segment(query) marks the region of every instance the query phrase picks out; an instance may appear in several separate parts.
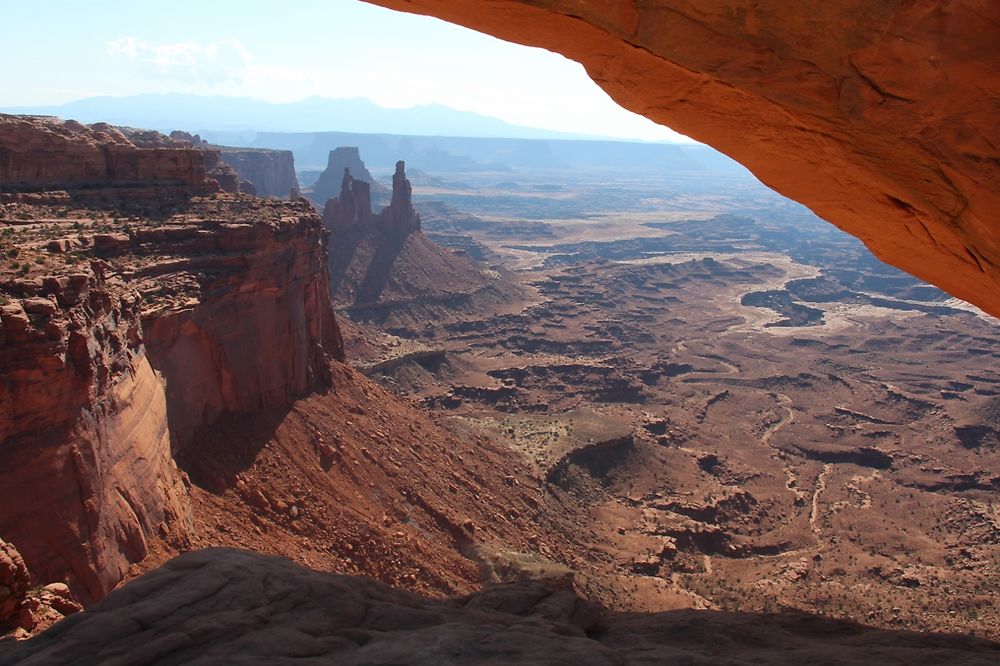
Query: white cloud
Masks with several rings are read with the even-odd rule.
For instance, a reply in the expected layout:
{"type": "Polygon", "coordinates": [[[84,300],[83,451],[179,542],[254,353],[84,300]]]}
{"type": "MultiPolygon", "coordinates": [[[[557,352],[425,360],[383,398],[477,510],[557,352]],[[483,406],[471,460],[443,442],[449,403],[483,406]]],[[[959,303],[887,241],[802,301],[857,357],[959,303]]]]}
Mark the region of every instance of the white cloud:
{"type": "Polygon", "coordinates": [[[166,44],[151,44],[132,37],[127,37],[107,42],[106,52],[111,55],[135,61],[141,65],[145,74],[189,82],[216,85],[230,82],[241,83],[247,79],[252,65],[252,60],[249,52],[238,39],[230,38],[208,44],[201,44],[190,41],[166,44]]]}

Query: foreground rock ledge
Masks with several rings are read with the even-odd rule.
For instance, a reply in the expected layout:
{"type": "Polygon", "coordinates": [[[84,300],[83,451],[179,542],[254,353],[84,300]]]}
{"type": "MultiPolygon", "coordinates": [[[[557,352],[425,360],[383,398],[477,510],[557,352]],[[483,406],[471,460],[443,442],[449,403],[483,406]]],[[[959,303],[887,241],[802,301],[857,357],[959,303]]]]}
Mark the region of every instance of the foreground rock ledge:
{"type": "Polygon", "coordinates": [[[211,549],[182,555],[161,568],[130,583],[86,611],[66,619],[42,635],[22,644],[0,643],[0,664],[175,664],[179,663],[362,664],[615,664],[872,663],[873,656],[881,664],[995,664],[1000,657],[1000,645],[972,638],[884,631],[805,615],[767,616],[716,612],[678,611],[650,615],[632,614],[600,615],[592,605],[578,598],[564,582],[527,581],[489,588],[468,598],[433,600],[392,589],[364,578],[315,572],[278,558],[229,549],[211,549]]]}
{"type": "Polygon", "coordinates": [[[1000,4],[974,0],[886,2],[837,1],[793,3],[778,0],[602,0],[591,2],[560,0],[366,0],[394,9],[431,15],[515,42],[550,49],[582,63],[591,77],[621,105],[711,145],[744,164],[768,185],[813,209],[817,214],[864,241],[878,257],[1000,317],[1000,123],[1000,42],[997,38],[1000,4]]]}

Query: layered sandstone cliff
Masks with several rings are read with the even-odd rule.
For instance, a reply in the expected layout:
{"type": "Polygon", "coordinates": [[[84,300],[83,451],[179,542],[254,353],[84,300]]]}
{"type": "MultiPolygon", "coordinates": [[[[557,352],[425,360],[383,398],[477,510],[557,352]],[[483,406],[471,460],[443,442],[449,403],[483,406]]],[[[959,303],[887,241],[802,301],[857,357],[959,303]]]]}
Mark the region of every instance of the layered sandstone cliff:
{"type": "Polygon", "coordinates": [[[671,0],[580,3],[574,0],[367,0],[390,8],[433,15],[510,41],[551,49],[584,64],[590,76],[623,106],[713,146],[744,164],[767,184],[862,240],[878,257],[1000,316],[1000,127],[995,120],[1000,110],[1000,42],[997,38],[1000,4],[972,0],[943,3],[932,0],[876,4],[864,2],[790,3],[773,0],[671,0]]]}
{"type": "Polygon", "coordinates": [[[289,198],[293,193],[297,196],[299,186],[294,167],[294,159],[291,151],[216,146],[222,160],[234,169],[241,179],[252,184],[257,195],[266,197],[289,198]]]}
{"type": "Polygon", "coordinates": [[[76,188],[101,186],[113,183],[120,187],[143,185],[180,185],[207,192],[215,189],[207,178],[202,152],[158,134],[127,130],[102,123],[86,126],[74,121],[0,114],[0,191],[21,191],[29,189],[76,188]]]}
{"type": "Polygon", "coordinates": [[[211,146],[197,134],[193,135],[185,131],[175,130],[170,133],[169,138],[175,142],[185,147],[189,146],[199,150],[203,157],[207,176],[217,182],[222,191],[234,193],[258,194],[256,185],[240,172],[227,160],[223,159],[222,152],[223,148],[211,146]]]}
{"type": "Polygon", "coordinates": [[[339,332],[333,317],[326,271],[325,233],[318,216],[303,202],[281,204],[243,199],[225,201],[225,218],[213,220],[196,207],[153,228],[140,230],[109,252],[149,304],[142,316],[144,340],[154,367],[164,375],[171,431],[179,444],[226,412],[250,412],[286,404],[316,387],[329,385],[328,361],[343,358],[339,332]],[[155,252],[159,258],[150,262],[147,252],[155,252]]]}
{"type": "Polygon", "coordinates": [[[124,576],[130,564],[146,556],[148,539],[171,523],[182,534],[189,520],[186,492],[171,455],[165,396],[142,344],[141,301],[138,293],[99,261],[67,273],[0,281],[4,304],[0,308],[0,365],[3,377],[0,386],[0,533],[17,547],[38,582],[68,579],[82,599],[102,598],[124,576]]]}
{"type": "MultiPolygon", "coordinates": [[[[6,119],[0,125],[0,145],[35,146],[7,163],[5,186],[19,191],[0,193],[0,534],[21,552],[36,584],[64,580],[86,601],[102,597],[124,577],[130,566],[146,557],[151,539],[187,540],[191,522],[187,487],[171,456],[198,430],[223,415],[282,405],[330,383],[329,362],[343,356],[326,280],[325,230],[309,205],[214,192],[218,186],[205,177],[202,154],[193,150],[189,185],[178,188],[179,178],[145,180],[139,188],[131,178],[93,180],[73,165],[95,148],[95,126],[76,130],[67,122],[6,119]],[[38,191],[56,182],[60,191],[38,191]],[[26,164],[46,165],[32,172],[26,164]]],[[[156,163],[159,148],[144,149],[133,140],[126,147],[136,164],[156,163]]],[[[154,133],[141,136],[142,145],[168,139],[154,133]]]]}

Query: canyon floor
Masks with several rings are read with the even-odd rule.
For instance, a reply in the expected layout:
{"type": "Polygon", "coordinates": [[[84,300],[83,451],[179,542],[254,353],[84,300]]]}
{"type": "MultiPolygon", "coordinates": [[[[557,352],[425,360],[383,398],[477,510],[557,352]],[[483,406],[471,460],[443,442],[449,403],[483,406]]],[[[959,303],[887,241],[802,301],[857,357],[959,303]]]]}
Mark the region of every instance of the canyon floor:
{"type": "Polygon", "coordinates": [[[415,191],[428,237],[502,270],[528,294],[519,302],[435,322],[407,316],[406,306],[375,325],[362,321],[344,326],[348,354],[356,365],[397,392],[436,411],[455,432],[504,442],[526,457],[552,497],[578,515],[578,556],[566,559],[590,596],[617,610],[650,612],[687,607],[759,612],[797,609],[887,628],[944,631],[1000,638],[1000,618],[993,598],[1000,581],[1000,364],[1000,328],[995,320],[875,260],[856,240],[742,179],[715,183],[608,172],[571,175],[486,174],[442,177],[415,191]]]}
{"type": "Polygon", "coordinates": [[[424,230],[395,237],[394,253],[358,243],[350,254],[358,284],[379,286],[365,302],[337,302],[347,364],[329,314],[321,223],[308,204],[217,192],[167,197],[158,189],[7,194],[0,209],[5,357],[16,389],[4,408],[28,406],[9,449],[7,493],[55,500],[6,502],[9,537],[31,569],[31,641],[0,641],[0,663],[162,663],[309,659],[365,663],[565,662],[582,663],[864,663],[873,653],[897,663],[992,663],[1000,626],[993,598],[1000,576],[1000,463],[1000,327],[978,311],[873,260],[859,244],[745,177],[573,169],[550,172],[413,175],[424,230]],[[51,378],[77,373],[79,414],[122,413],[109,459],[130,462],[120,475],[62,464],[77,455],[75,431],[32,429],[58,399],[51,378]],[[125,494],[154,458],[128,443],[155,411],[161,470],[147,469],[151,482],[170,481],[170,510],[139,525],[125,494]],[[90,511],[111,526],[76,544],[75,507],[102,507],[108,495],[122,511],[90,511]],[[90,589],[83,614],[59,596],[87,590],[78,575],[119,554],[115,570],[90,589]],[[156,398],[135,406],[116,389],[137,376],[156,398]],[[53,533],[70,546],[59,557],[46,560],[53,533]],[[85,302],[72,290],[79,281],[96,283],[85,302]],[[28,475],[41,450],[52,459],[28,475]],[[295,352],[303,330],[316,339],[295,352]]]}

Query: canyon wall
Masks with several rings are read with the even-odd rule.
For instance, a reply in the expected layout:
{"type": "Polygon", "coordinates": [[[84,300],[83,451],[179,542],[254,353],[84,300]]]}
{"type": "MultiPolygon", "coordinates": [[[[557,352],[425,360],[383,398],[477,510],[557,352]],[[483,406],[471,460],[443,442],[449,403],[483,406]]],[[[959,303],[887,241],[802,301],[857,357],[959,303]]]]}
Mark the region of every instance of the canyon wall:
{"type": "Polygon", "coordinates": [[[1000,76],[999,5],[984,0],[881,2],[786,3],[775,0],[679,0],[578,2],[574,0],[366,0],[390,8],[431,15],[514,42],[554,50],[583,64],[590,76],[621,105],[716,148],[744,164],[770,187],[809,206],[820,216],[864,241],[876,256],[1000,316],[1000,139],[1000,76]]]}
{"type": "Polygon", "coordinates": [[[298,192],[299,186],[294,167],[293,155],[291,151],[225,147],[215,147],[220,153],[222,160],[229,165],[238,173],[240,178],[252,184],[259,196],[289,198],[292,192],[298,192]]]}
{"type": "Polygon", "coordinates": [[[188,491],[173,457],[197,430],[224,414],[286,405],[304,394],[331,386],[330,361],[344,356],[330,300],[326,266],[326,234],[319,217],[305,201],[287,202],[222,192],[205,176],[203,150],[168,150],[191,158],[183,178],[167,164],[168,179],[144,170],[160,163],[161,149],[141,146],[171,141],[153,132],[132,136],[122,148],[148,181],[136,188],[129,170],[123,180],[101,160],[117,140],[110,130],[60,121],[1,117],[0,146],[18,147],[18,159],[5,161],[4,184],[14,191],[0,192],[0,380],[0,536],[20,551],[35,583],[66,581],[84,602],[101,598],[147,555],[152,538],[184,542],[192,527],[188,491]]]}
{"type": "Polygon", "coordinates": [[[105,267],[97,262],[89,268],[67,275],[6,281],[0,315],[0,508],[0,533],[20,550],[37,582],[69,579],[76,593],[85,600],[101,598],[122,578],[130,565],[146,556],[148,539],[171,521],[182,534],[189,519],[186,492],[170,454],[165,395],[142,346],[139,295],[116,277],[105,277],[105,267]]]}
{"type": "Polygon", "coordinates": [[[113,183],[120,186],[130,184],[182,185],[207,191],[213,189],[207,178],[202,152],[155,133],[137,132],[129,136],[120,128],[101,123],[89,127],[71,120],[63,122],[48,119],[0,114],[0,190],[11,190],[90,187],[113,183]]]}
{"type": "Polygon", "coordinates": [[[297,212],[297,216],[268,219],[269,206],[244,211],[230,223],[182,222],[172,227],[139,230],[133,241],[114,250],[121,260],[135,267],[129,274],[154,306],[142,316],[144,338],[153,367],[165,376],[168,411],[175,443],[181,444],[225,412],[251,412],[288,403],[317,387],[329,386],[329,360],[344,358],[330,299],[326,269],[325,233],[318,216],[303,203],[276,205],[282,215],[297,212]],[[152,246],[169,261],[141,261],[143,249],[152,246]]]}

